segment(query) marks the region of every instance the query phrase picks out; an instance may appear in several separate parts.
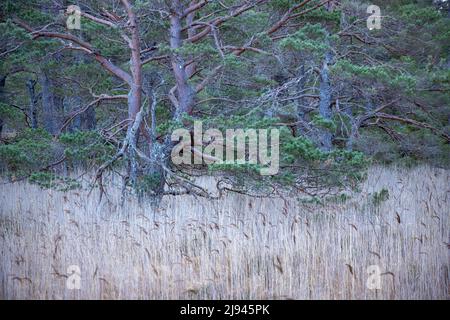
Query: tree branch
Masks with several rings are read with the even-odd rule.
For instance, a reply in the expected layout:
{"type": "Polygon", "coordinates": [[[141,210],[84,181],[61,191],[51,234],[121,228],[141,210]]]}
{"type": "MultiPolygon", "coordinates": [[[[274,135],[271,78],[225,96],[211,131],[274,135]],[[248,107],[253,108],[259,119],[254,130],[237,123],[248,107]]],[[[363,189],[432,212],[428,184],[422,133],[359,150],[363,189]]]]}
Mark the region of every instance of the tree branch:
{"type": "Polygon", "coordinates": [[[204,0],[192,5],[185,9],[181,16],[182,19],[191,13],[192,13],[200,9],[210,2],[208,0],[204,0]]]}
{"type": "Polygon", "coordinates": [[[243,13],[251,9],[257,5],[267,2],[267,0],[258,0],[253,3],[249,4],[243,4],[240,6],[233,12],[226,16],[216,18],[209,22],[202,31],[193,36],[188,38],[186,41],[194,43],[199,41],[208,35],[212,31],[212,27],[216,27],[222,24],[232,18],[238,16],[243,13]]]}
{"type": "MultiPolygon", "coordinates": [[[[68,41],[75,44],[79,45],[79,48],[75,47],[74,50],[82,50],[87,53],[93,55],[95,60],[100,63],[100,65],[108,71],[122,80],[126,82],[130,85],[132,84],[132,79],[130,75],[125,71],[119,67],[115,65],[110,61],[106,58],[98,53],[89,43],[82,40],[74,35],[56,32],[38,31],[34,31],[33,28],[24,22],[17,18],[13,18],[13,22],[27,31],[31,34],[33,39],[36,39],[42,37],[51,38],[55,38],[68,41]]],[[[72,47],[70,44],[66,49],[71,49],[72,47]]]]}

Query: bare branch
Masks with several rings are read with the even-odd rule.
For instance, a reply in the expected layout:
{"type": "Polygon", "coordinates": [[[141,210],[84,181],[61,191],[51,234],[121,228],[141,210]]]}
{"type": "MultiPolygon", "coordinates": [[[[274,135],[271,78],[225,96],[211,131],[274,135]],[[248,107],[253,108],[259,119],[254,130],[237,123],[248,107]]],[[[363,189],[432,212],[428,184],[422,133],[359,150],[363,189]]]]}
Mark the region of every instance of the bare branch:
{"type": "MultiPolygon", "coordinates": [[[[38,31],[34,31],[29,25],[17,18],[12,19],[16,24],[20,26],[29,32],[33,36],[33,40],[41,37],[54,38],[68,41],[75,44],[79,45],[79,47],[75,47],[74,50],[81,50],[94,56],[94,59],[99,62],[102,67],[119,78],[131,85],[132,81],[131,76],[125,71],[97,52],[90,44],[71,34],[68,34],[56,32],[38,31]]],[[[70,44],[66,49],[71,49],[72,47],[70,44]]]]}
{"type": "Polygon", "coordinates": [[[182,19],[191,13],[192,13],[200,9],[210,2],[207,0],[203,0],[197,3],[192,5],[185,9],[181,17],[182,19]]]}
{"type": "Polygon", "coordinates": [[[244,3],[240,6],[233,12],[226,16],[216,18],[209,22],[202,31],[193,36],[188,38],[187,41],[194,43],[199,41],[208,35],[211,31],[213,26],[217,27],[232,18],[236,17],[262,3],[267,2],[267,0],[258,0],[254,2],[249,4],[244,3]]]}
{"type": "Polygon", "coordinates": [[[85,12],[82,11],[80,12],[81,16],[82,16],[90,20],[100,24],[114,28],[117,28],[118,26],[117,24],[108,20],[97,17],[94,16],[85,12]]]}
{"type": "Polygon", "coordinates": [[[91,102],[87,105],[86,106],[71,113],[67,119],[65,121],[60,129],[58,135],[57,133],[56,137],[60,136],[65,128],[72,122],[74,118],[80,114],[85,112],[91,107],[99,103],[103,100],[119,100],[128,99],[128,95],[117,95],[113,96],[105,95],[100,95],[98,98],[91,102]]]}
{"type": "Polygon", "coordinates": [[[280,20],[279,20],[274,24],[272,26],[267,32],[270,36],[270,34],[274,33],[283,27],[285,23],[287,23],[290,18],[291,20],[293,12],[306,5],[307,4],[313,0],[304,0],[304,1],[292,7],[282,16],[280,20]]]}

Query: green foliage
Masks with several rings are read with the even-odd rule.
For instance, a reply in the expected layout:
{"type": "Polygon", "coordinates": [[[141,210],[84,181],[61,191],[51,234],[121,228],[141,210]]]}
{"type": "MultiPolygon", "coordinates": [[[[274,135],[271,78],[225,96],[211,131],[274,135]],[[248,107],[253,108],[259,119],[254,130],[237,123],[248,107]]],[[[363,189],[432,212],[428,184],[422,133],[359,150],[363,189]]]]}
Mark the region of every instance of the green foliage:
{"type": "Polygon", "coordinates": [[[274,1],[270,1],[269,4],[273,9],[282,10],[289,9],[291,6],[296,4],[296,1],[294,0],[272,0],[274,1]]]}
{"type": "MultiPolygon", "coordinates": [[[[157,129],[157,133],[160,135],[170,134],[175,130],[181,127],[182,127],[182,123],[179,122],[174,120],[167,120],[158,125],[156,129],[157,129]]],[[[183,119],[187,120],[191,118],[186,117],[183,119]]]]}
{"type": "Polygon", "coordinates": [[[226,54],[224,58],[224,64],[226,68],[238,70],[242,68],[244,64],[243,63],[236,55],[232,54],[226,54]]]}
{"type": "Polygon", "coordinates": [[[290,36],[287,37],[280,41],[280,47],[286,49],[301,51],[320,57],[328,50],[329,46],[326,40],[327,36],[326,31],[320,24],[308,24],[303,27],[290,36]]]}
{"type": "Polygon", "coordinates": [[[378,206],[382,203],[389,199],[389,193],[388,189],[384,188],[383,188],[378,192],[373,192],[371,200],[373,205],[377,207],[378,206]]]}
{"type": "Polygon", "coordinates": [[[335,131],[337,128],[336,124],[333,120],[324,118],[320,115],[317,114],[313,116],[312,121],[317,127],[325,128],[331,131],[335,131]]]}
{"type": "Polygon", "coordinates": [[[247,163],[243,164],[231,163],[216,163],[208,165],[208,168],[209,172],[232,172],[239,175],[250,174],[256,176],[260,173],[261,166],[257,164],[251,164],[247,163]]]}
{"type": "Polygon", "coordinates": [[[35,184],[45,189],[54,189],[58,191],[67,191],[80,188],[81,186],[79,182],[74,179],[66,177],[59,176],[50,172],[33,172],[30,176],[28,180],[30,183],[35,184]]]}
{"type": "Polygon", "coordinates": [[[327,166],[329,166],[331,170],[336,170],[341,172],[346,178],[351,179],[356,181],[364,179],[368,165],[370,164],[370,159],[363,154],[362,152],[342,149],[335,149],[328,154],[327,157],[328,158],[325,162],[327,166]]]}
{"type": "Polygon", "coordinates": [[[226,129],[239,128],[246,129],[250,128],[257,129],[271,129],[275,123],[279,122],[279,119],[274,117],[262,117],[255,112],[251,114],[238,115],[224,116],[220,115],[216,117],[212,118],[208,118],[204,119],[204,127],[209,127],[216,128],[224,132],[226,129]]]}
{"type": "Polygon", "coordinates": [[[395,89],[399,90],[403,90],[408,93],[412,93],[415,91],[417,84],[417,79],[414,77],[410,75],[402,74],[403,75],[398,75],[389,80],[389,84],[395,91],[395,89]]]}
{"type": "Polygon", "coordinates": [[[257,75],[255,75],[252,79],[255,83],[256,84],[264,86],[272,86],[276,84],[276,81],[273,80],[263,76],[257,75]]]}
{"type": "Polygon", "coordinates": [[[281,145],[282,147],[280,151],[283,157],[283,159],[286,163],[291,164],[298,162],[319,160],[323,159],[325,155],[312,141],[307,138],[303,137],[294,137],[287,135],[284,130],[284,134],[281,135],[281,139],[283,142],[281,145]]]}
{"type": "Polygon", "coordinates": [[[0,145],[0,162],[4,168],[10,172],[15,172],[16,177],[28,174],[33,171],[37,170],[49,163],[53,156],[53,149],[51,137],[47,132],[41,129],[35,130],[28,129],[21,133],[11,144],[0,145]]]}
{"type": "MultiPolygon", "coordinates": [[[[187,62],[195,61],[195,72],[186,82],[194,88],[218,66],[223,66],[193,99],[195,105],[192,114],[181,114],[181,120],[174,120],[175,106],[168,96],[176,81],[170,62],[162,59],[143,66],[143,92],[153,86],[158,100],[156,110],[158,141],[180,127],[191,128],[195,120],[203,120],[203,129],[216,128],[223,132],[231,128],[280,129],[280,171],[275,177],[260,177],[260,165],[223,164],[208,166],[210,171],[227,171],[242,184],[251,183],[251,187],[264,187],[268,182],[290,187],[303,179],[314,184],[326,186],[346,186],[363,177],[370,160],[392,163],[425,161],[449,165],[450,146],[436,133],[448,131],[450,73],[448,69],[450,54],[450,20],[425,1],[390,0],[383,4],[382,29],[376,32],[366,31],[366,4],[343,0],[340,6],[331,11],[320,8],[290,19],[282,29],[271,35],[265,32],[299,1],[291,0],[274,0],[252,8],[222,23],[202,40],[194,43],[184,40],[178,50],[170,47],[170,18],[166,16],[164,3],[140,0],[133,2],[133,9],[138,16],[141,48],[153,48],[141,56],[177,55],[187,62]],[[333,109],[331,119],[326,119],[318,115],[318,93],[321,81],[318,71],[322,66],[325,53],[334,53],[329,65],[333,109]],[[356,119],[397,98],[400,100],[381,111],[390,114],[405,117],[428,124],[436,129],[430,130],[399,121],[370,117],[362,123],[351,147],[354,151],[346,150],[356,119]],[[320,138],[316,132],[326,130],[333,135],[333,151],[326,152],[318,148],[320,138]],[[232,47],[249,46],[263,51],[246,50],[239,55],[234,55],[232,47]],[[304,66],[305,83],[294,82],[302,70],[304,66]],[[156,88],[150,79],[160,78],[162,85],[156,88]],[[216,40],[223,46],[224,58],[219,53],[216,40]],[[302,90],[306,97],[294,98],[302,90]],[[284,127],[280,123],[296,124],[284,127]]],[[[119,146],[107,141],[96,131],[80,131],[65,133],[53,140],[44,130],[25,130],[24,113],[11,105],[28,110],[29,100],[26,82],[45,72],[52,76],[52,92],[64,99],[64,109],[58,117],[64,118],[80,105],[92,100],[92,94],[127,94],[129,89],[94,59],[97,52],[126,71],[130,72],[130,49],[120,32],[123,26],[114,29],[82,17],[82,30],[64,30],[65,18],[52,1],[46,0],[38,7],[23,0],[5,0],[0,5],[3,17],[0,23],[0,42],[6,45],[1,51],[0,76],[8,75],[0,106],[0,117],[5,123],[5,130],[19,133],[15,138],[8,137],[0,147],[1,167],[13,176],[31,176],[30,181],[47,188],[67,183],[63,178],[41,170],[66,155],[65,168],[84,166],[92,168],[112,158],[119,146]],[[89,42],[95,50],[94,55],[78,50],[66,50],[60,40],[42,37],[33,40],[30,34],[11,21],[16,15],[37,30],[45,26],[50,31],[69,33],[89,42]]],[[[125,100],[109,100],[94,110],[100,128],[109,128],[128,118],[125,100]]],[[[225,7],[233,11],[237,3],[233,0],[210,1],[195,14],[194,21],[214,21],[229,14],[225,7]]],[[[138,194],[157,188],[161,177],[144,174],[141,167],[136,182],[138,194]]],[[[90,6],[93,15],[100,17],[102,7],[112,13],[123,15],[122,8],[101,2],[90,6]]],[[[291,13],[295,14],[314,7],[320,1],[312,1],[291,13]]],[[[38,103],[38,125],[43,126],[42,98],[38,103]]],[[[139,138],[139,148],[148,154],[148,142],[139,138]]],[[[183,18],[182,38],[186,38],[188,22],[183,18]]],[[[115,139],[122,141],[125,132],[118,129],[115,139]]],[[[151,97],[143,96],[143,105],[148,107],[151,97]]],[[[117,163],[120,170],[127,160],[126,156],[117,163]]],[[[42,84],[38,81],[35,90],[39,97],[42,84]]],[[[84,127],[82,114],[77,120],[84,127]]],[[[198,24],[197,33],[206,27],[198,24]]]]}
{"type": "Polygon", "coordinates": [[[79,164],[83,163],[88,164],[100,164],[110,159],[115,154],[116,147],[102,138],[99,133],[92,131],[78,131],[71,133],[65,133],[60,136],[60,141],[63,145],[65,149],[63,150],[68,161],[79,164]]]}
{"type": "Polygon", "coordinates": [[[314,10],[309,12],[301,18],[315,21],[314,20],[326,22],[333,22],[337,24],[340,22],[342,12],[340,11],[342,10],[335,10],[329,11],[323,8],[319,8],[318,10],[314,10]]]}
{"type": "Polygon", "coordinates": [[[23,116],[19,110],[8,105],[8,104],[0,102],[0,118],[4,119],[8,119],[12,121],[16,121],[22,117],[24,117],[23,116]]]}
{"type": "Polygon", "coordinates": [[[138,177],[135,188],[139,195],[140,194],[144,194],[152,191],[153,190],[157,189],[161,182],[161,174],[157,172],[156,173],[141,175],[143,176],[138,177]]]}
{"type": "Polygon", "coordinates": [[[178,54],[188,56],[210,55],[212,55],[217,54],[217,50],[212,44],[205,42],[201,43],[187,43],[185,44],[181,47],[175,50],[172,51],[176,54],[178,54]]]}
{"type": "Polygon", "coordinates": [[[399,7],[398,9],[402,18],[411,23],[415,25],[425,25],[437,22],[442,16],[440,12],[431,7],[420,7],[415,4],[410,4],[399,7]]]}
{"type": "Polygon", "coordinates": [[[336,74],[345,75],[349,77],[353,77],[355,76],[375,81],[386,81],[390,79],[392,71],[385,66],[379,65],[375,66],[369,65],[357,65],[348,60],[341,59],[333,66],[332,71],[336,74]]]}
{"type": "Polygon", "coordinates": [[[234,30],[236,25],[240,25],[240,31],[249,35],[252,35],[259,32],[263,30],[263,27],[265,27],[269,18],[269,13],[265,12],[253,10],[248,10],[243,14],[231,20],[226,24],[230,29],[230,31],[234,30]]]}

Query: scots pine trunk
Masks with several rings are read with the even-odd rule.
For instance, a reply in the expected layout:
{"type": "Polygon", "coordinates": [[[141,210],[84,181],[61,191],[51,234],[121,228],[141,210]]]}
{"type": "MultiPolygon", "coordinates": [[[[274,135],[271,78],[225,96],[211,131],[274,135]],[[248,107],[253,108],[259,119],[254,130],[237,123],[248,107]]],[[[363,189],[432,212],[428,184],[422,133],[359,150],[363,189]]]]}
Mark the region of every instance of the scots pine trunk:
{"type": "Polygon", "coordinates": [[[62,97],[58,96],[55,92],[55,86],[52,80],[46,71],[42,71],[39,76],[40,83],[42,92],[42,110],[43,126],[50,134],[54,135],[58,133],[61,126],[61,113],[63,108],[62,105],[62,97]]]}
{"type": "MultiPolygon", "coordinates": [[[[299,97],[296,102],[296,115],[297,121],[296,128],[295,133],[296,131],[296,136],[302,136],[300,135],[304,132],[304,128],[302,124],[302,123],[305,119],[305,114],[304,105],[305,99],[301,97],[299,97]]],[[[302,95],[304,91],[306,83],[305,65],[303,64],[299,67],[298,72],[298,77],[300,77],[300,79],[297,86],[297,90],[300,96],[301,95],[302,95]]]]}
{"type": "MultiPolygon", "coordinates": [[[[329,74],[329,68],[328,66],[331,61],[332,57],[331,51],[327,51],[325,55],[320,73],[320,81],[319,94],[320,98],[319,109],[319,113],[322,118],[326,120],[331,120],[332,118],[331,99],[332,95],[332,91],[329,74]]],[[[324,151],[330,151],[332,147],[332,135],[330,131],[325,128],[320,129],[320,138],[319,136],[320,148],[324,151]]]]}
{"type": "Polygon", "coordinates": [[[30,125],[32,129],[37,129],[38,125],[37,112],[38,97],[35,90],[36,85],[37,81],[33,79],[29,79],[26,84],[28,92],[29,98],[29,107],[28,116],[30,120],[30,125]]]}
{"type": "MultiPolygon", "coordinates": [[[[189,75],[185,67],[185,61],[181,55],[173,53],[171,59],[172,71],[174,75],[176,83],[176,94],[177,92],[176,100],[174,120],[181,121],[184,114],[189,114],[192,112],[195,92],[191,85],[188,83],[189,75]]],[[[171,8],[170,25],[170,46],[172,50],[177,50],[183,45],[182,40],[182,25],[181,18],[183,10],[179,0],[173,0],[171,8]]]]}
{"type": "MultiPolygon", "coordinates": [[[[7,76],[6,75],[0,77],[0,103],[5,103],[5,95],[4,90],[7,76]]],[[[2,136],[2,134],[4,122],[0,115],[0,139],[2,136]]]]}

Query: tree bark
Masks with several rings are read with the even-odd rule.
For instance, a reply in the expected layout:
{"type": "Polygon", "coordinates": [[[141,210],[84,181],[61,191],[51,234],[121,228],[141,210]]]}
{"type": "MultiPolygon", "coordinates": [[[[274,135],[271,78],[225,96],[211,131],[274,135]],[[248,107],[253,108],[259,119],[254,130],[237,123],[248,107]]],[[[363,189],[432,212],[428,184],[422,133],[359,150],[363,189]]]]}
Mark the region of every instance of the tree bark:
{"type": "MultiPolygon", "coordinates": [[[[305,99],[301,97],[299,97],[296,102],[296,115],[297,119],[296,132],[296,136],[300,136],[304,130],[302,123],[305,119],[305,115],[304,106],[305,99]]],[[[301,77],[298,83],[297,88],[299,94],[302,95],[305,88],[306,82],[305,65],[303,64],[299,67],[298,72],[298,77],[301,77]]]]}
{"type": "MultiPolygon", "coordinates": [[[[74,122],[76,122],[79,130],[94,130],[96,127],[96,116],[95,105],[91,105],[86,111],[76,118],[74,122]]],[[[81,65],[89,63],[87,56],[81,52],[77,51],[78,52],[74,52],[75,58],[76,63],[81,65]]],[[[83,102],[81,98],[81,94],[76,93],[75,101],[75,105],[81,106],[83,102]]],[[[82,32],[79,32],[80,39],[84,41],[83,34],[82,32]]],[[[77,1],[77,5],[80,6],[79,1],[77,1]]]]}
{"type": "Polygon", "coordinates": [[[96,119],[96,117],[95,106],[90,106],[85,113],[82,114],[81,121],[81,129],[84,130],[95,130],[97,124],[96,119]]]}
{"type": "MultiPolygon", "coordinates": [[[[329,75],[329,69],[328,65],[331,61],[332,57],[332,54],[329,50],[325,55],[320,73],[320,94],[319,113],[322,118],[326,120],[331,120],[332,118],[331,100],[332,96],[332,90],[329,75]]],[[[332,147],[332,134],[325,128],[320,130],[320,146],[323,151],[330,151],[332,147]]]]}
{"type": "MultiPolygon", "coordinates": [[[[0,101],[1,103],[5,103],[5,95],[4,90],[6,82],[7,75],[0,77],[0,101]]],[[[3,125],[4,125],[4,121],[0,116],[0,138],[2,137],[3,125]]]]}
{"type": "Polygon", "coordinates": [[[39,76],[40,83],[42,92],[42,110],[43,126],[50,134],[54,135],[58,133],[61,125],[62,98],[55,94],[54,91],[55,86],[46,71],[42,71],[39,76]]]}
{"type": "Polygon", "coordinates": [[[35,88],[37,81],[33,79],[29,79],[26,84],[29,96],[29,109],[28,116],[30,120],[30,125],[32,129],[38,129],[37,108],[38,100],[38,96],[36,95],[35,88]]]}
{"type": "MultiPolygon", "coordinates": [[[[171,63],[176,83],[177,98],[177,102],[175,114],[175,120],[181,120],[182,115],[186,113],[189,114],[192,112],[194,99],[194,90],[188,82],[188,75],[185,68],[185,61],[180,55],[173,53],[171,57],[171,63]]],[[[170,43],[171,49],[175,50],[181,48],[182,44],[182,27],[181,18],[183,11],[179,0],[173,0],[172,3],[170,21],[170,43]]]]}

